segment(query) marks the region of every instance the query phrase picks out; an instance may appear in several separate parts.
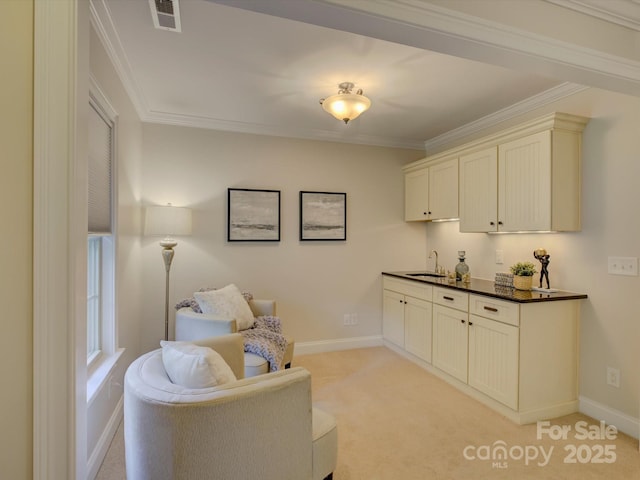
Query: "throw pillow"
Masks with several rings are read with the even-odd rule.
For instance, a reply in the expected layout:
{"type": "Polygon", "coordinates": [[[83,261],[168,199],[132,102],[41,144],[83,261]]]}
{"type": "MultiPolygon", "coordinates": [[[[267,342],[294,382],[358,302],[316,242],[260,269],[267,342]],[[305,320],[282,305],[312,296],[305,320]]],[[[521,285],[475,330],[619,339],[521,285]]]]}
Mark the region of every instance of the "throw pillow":
{"type": "MultiPolygon", "coordinates": [[[[202,312],[195,298],[193,296],[186,299],[180,301],[175,305],[175,309],[178,310],[185,307],[191,308],[194,312],[198,313],[202,313],[202,312]]],[[[247,302],[253,301],[253,293],[246,291],[242,291],[242,295],[247,302]]],[[[215,290],[215,288],[205,287],[198,290],[200,292],[204,292],[208,291],[215,290]]]]}
{"type": "Polygon", "coordinates": [[[235,319],[236,321],[238,330],[244,330],[252,327],[255,320],[251,309],[240,291],[233,283],[221,289],[204,292],[195,292],[194,296],[202,312],[206,314],[213,314],[222,317],[235,319]]]}
{"type": "Polygon", "coordinates": [[[236,380],[235,374],[219,353],[208,347],[199,346],[186,342],[163,341],[160,342],[162,349],[162,360],[166,371],[172,383],[188,388],[206,388],[224,384],[236,380]]]}

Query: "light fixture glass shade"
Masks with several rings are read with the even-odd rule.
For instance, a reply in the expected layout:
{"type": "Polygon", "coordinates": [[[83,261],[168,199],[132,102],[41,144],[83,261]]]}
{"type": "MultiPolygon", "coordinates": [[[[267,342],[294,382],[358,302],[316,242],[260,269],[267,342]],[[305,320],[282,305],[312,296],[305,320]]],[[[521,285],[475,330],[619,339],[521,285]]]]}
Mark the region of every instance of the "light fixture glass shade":
{"type": "Polygon", "coordinates": [[[184,207],[176,207],[169,205],[164,206],[150,206],[146,208],[145,215],[145,224],[144,231],[145,235],[153,235],[170,237],[174,235],[190,235],[192,228],[192,214],[191,209],[184,207]]]}
{"type": "Polygon", "coordinates": [[[362,95],[354,94],[336,94],[325,99],[322,105],[323,109],[339,120],[341,120],[346,123],[356,118],[370,107],[371,103],[370,100],[362,95]]]}
{"type": "Polygon", "coordinates": [[[371,103],[370,99],[364,96],[360,88],[356,93],[351,93],[355,84],[348,82],[344,82],[339,85],[339,93],[322,100],[321,101],[322,108],[337,119],[344,121],[345,124],[356,118],[370,107],[371,103]]]}

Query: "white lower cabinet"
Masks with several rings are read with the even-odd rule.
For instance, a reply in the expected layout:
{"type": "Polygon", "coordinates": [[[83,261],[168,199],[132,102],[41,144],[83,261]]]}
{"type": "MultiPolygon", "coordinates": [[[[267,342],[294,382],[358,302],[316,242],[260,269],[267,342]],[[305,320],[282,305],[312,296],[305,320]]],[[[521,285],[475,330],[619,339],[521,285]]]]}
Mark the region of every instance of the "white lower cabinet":
{"type": "Polygon", "coordinates": [[[571,300],[522,303],[502,300],[491,297],[389,277],[383,277],[384,293],[383,337],[409,358],[426,360],[423,367],[440,376],[467,393],[520,424],[556,417],[576,412],[578,407],[578,339],[579,301],[571,300]]]}
{"type": "Polygon", "coordinates": [[[433,305],[433,365],[443,371],[463,382],[467,383],[468,367],[468,335],[467,312],[453,309],[439,305],[433,305]]]}
{"type": "Polygon", "coordinates": [[[518,327],[504,322],[517,323],[517,304],[510,303],[448,289],[434,288],[433,323],[433,365],[458,380],[469,385],[495,400],[513,409],[518,408],[518,370],[519,334],[518,327]],[[492,315],[493,319],[478,315],[478,313],[492,315]]]}
{"type": "Polygon", "coordinates": [[[432,303],[424,300],[407,296],[405,299],[405,310],[404,314],[405,324],[405,350],[414,355],[428,362],[431,362],[432,348],[432,303]]]}
{"type": "Polygon", "coordinates": [[[391,342],[400,347],[404,348],[405,335],[404,316],[404,306],[405,296],[395,291],[384,289],[383,294],[383,338],[391,342]]]}
{"type": "Polygon", "coordinates": [[[390,342],[426,362],[431,362],[432,326],[432,310],[431,305],[432,287],[428,285],[389,277],[383,277],[383,340],[390,342]]]}
{"type": "Polygon", "coordinates": [[[435,287],[433,294],[433,365],[462,382],[467,383],[468,375],[468,305],[469,297],[467,293],[451,289],[435,287]]]}
{"type": "Polygon", "coordinates": [[[469,362],[468,381],[469,385],[500,402],[515,410],[518,406],[518,366],[519,344],[519,328],[472,314],[469,318],[469,362]]]}

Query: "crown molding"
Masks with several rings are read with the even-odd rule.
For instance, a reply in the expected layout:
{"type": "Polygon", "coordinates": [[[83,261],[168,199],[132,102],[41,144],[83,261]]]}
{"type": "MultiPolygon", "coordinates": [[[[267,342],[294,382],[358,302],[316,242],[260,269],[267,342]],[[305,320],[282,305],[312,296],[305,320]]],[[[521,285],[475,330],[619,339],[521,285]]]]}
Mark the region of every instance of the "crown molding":
{"type": "Polygon", "coordinates": [[[424,147],[427,154],[431,151],[438,150],[458,143],[471,136],[503,122],[517,117],[566,97],[576,94],[589,88],[585,86],[569,83],[567,82],[552,88],[486,116],[438,136],[424,142],[424,147]]]}
{"type": "Polygon", "coordinates": [[[89,0],[90,21],[94,29],[106,51],[108,56],[114,67],[118,76],[134,107],[140,119],[149,112],[148,104],[142,90],[139,86],[135,79],[131,66],[114,25],[109,9],[104,0],[89,0]]]}
{"type": "Polygon", "coordinates": [[[152,111],[141,117],[142,122],[188,127],[200,128],[231,132],[303,139],[378,146],[396,148],[403,148],[423,151],[424,147],[423,142],[409,140],[405,138],[385,137],[355,133],[351,130],[342,132],[318,129],[304,129],[235,121],[224,120],[203,116],[187,115],[156,111],[152,111]]]}
{"type": "Polygon", "coordinates": [[[592,0],[544,0],[550,3],[592,16],[601,20],[635,30],[640,32],[640,5],[636,2],[631,1],[623,2],[601,2],[598,4],[592,0]]]}

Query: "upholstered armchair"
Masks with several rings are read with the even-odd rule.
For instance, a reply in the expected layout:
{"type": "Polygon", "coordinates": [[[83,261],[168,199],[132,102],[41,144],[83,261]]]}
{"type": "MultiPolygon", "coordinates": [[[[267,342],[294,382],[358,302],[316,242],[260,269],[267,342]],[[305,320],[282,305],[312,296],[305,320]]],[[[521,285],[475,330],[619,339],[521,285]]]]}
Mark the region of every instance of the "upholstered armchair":
{"type": "MultiPolygon", "coordinates": [[[[182,307],[176,311],[175,332],[175,339],[181,341],[190,341],[238,332],[237,319],[195,312],[191,307],[182,307]]],[[[267,360],[253,353],[245,353],[245,378],[266,373],[271,370],[267,360]]],[[[276,304],[275,300],[257,299],[252,299],[247,302],[254,316],[276,316],[276,304]]],[[[287,337],[287,346],[282,363],[278,368],[286,368],[290,366],[294,351],[294,341],[291,337],[287,337]]]]}
{"type": "Polygon", "coordinates": [[[301,366],[243,379],[244,361],[242,338],[238,333],[206,339],[194,343],[212,348],[221,355],[238,379],[216,386],[204,388],[186,388],[171,382],[164,365],[161,348],[143,355],[131,364],[125,375],[124,416],[126,471],[128,480],[198,480],[202,479],[233,480],[254,478],[264,480],[319,480],[331,478],[337,462],[337,437],[335,419],[327,413],[312,407],[310,373],[301,366]]]}

